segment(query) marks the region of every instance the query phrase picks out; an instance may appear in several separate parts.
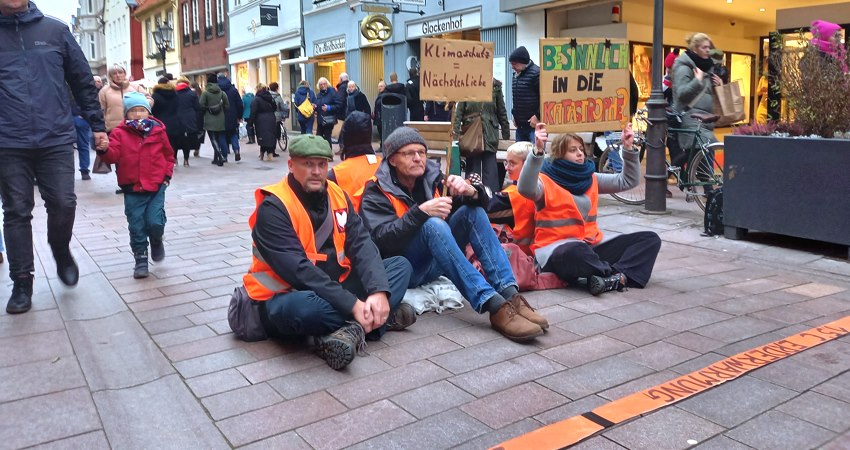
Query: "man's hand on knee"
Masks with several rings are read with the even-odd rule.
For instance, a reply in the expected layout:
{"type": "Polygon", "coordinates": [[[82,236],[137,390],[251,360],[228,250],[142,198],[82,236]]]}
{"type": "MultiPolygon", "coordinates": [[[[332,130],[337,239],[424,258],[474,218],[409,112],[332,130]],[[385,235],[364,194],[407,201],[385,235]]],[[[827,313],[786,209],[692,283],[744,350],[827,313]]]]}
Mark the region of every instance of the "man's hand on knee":
{"type": "Polygon", "coordinates": [[[363,328],[366,333],[368,333],[374,329],[373,324],[374,320],[372,316],[372,312],[370,308],[365,302],[358,299],[353,307],[352,312],[354,318],[363,328]]]}
{"type": "Polygon", "coordinates": [[[389,302],[385,292],[378,292],[368,296],[365,302],[371,312],[372,318],[372,328],[376,329],[385,324],[390,314],[389,302]]]}

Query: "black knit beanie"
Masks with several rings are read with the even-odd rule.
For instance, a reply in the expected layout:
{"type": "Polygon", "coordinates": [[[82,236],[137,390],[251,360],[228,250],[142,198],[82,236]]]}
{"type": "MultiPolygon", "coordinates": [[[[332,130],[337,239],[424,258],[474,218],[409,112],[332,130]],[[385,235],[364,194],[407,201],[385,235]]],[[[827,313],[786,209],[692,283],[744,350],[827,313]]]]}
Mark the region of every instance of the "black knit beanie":
{"type": "Polygon", "coordinates": [[[520,46],[510,54],[509,58],[509,62],[515,62],[523,64],[530,64],[530,56],[527,50],[524,46],[520,46]]]}

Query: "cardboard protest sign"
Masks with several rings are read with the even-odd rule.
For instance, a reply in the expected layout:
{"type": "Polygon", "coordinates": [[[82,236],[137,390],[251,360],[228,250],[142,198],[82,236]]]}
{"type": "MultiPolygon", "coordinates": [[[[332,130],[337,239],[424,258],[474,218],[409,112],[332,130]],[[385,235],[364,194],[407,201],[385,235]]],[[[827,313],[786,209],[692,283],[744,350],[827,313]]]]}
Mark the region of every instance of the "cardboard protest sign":
{"type": "Polygon", "coordinates": [[[420,96],[421,100],[493,102],[493,71],[494,43],[462,40],[432,39],[424,38],[420,44],[420,96]]]}
{"type": "Polygon", "coordinates": [[[629,45],[625,40],[598,38],[557,38],[559,39],[540,39],[540,53],[541,57],[540,72],[541,121],[546,123],[548,132],[606,131],[622,129],[629,119],[629,91],[630,87],[629,62],[629,45]]]}

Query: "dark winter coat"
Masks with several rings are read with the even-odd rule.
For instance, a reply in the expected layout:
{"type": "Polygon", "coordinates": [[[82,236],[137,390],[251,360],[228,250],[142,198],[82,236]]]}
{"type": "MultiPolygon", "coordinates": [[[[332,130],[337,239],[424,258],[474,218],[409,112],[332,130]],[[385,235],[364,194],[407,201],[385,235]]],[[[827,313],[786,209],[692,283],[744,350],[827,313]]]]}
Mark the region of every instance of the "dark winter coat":
{"type": "Polygon", "coordinates": [[[451,119],[451,115],[452,111],[451,107],[446,111],[446,102],[431,101],[427,101],[425,105],[425,116],[427,116],[429,121],[436,121],[449,122],[451,119]]]}
{"type": "Polygon", "coordinates": [[[154,104],[151,111],[152,115],[158,119],[164,124],[167,135],[171,138],[183,135],[185,131],[181,125],[178,107],[178,100],[175,87],[168,83],[163,84],[157,84],[153,89],[154,104]]]}
{"type": "MultiPolygon", "coordinates": [[[[299,86],[295,93],[294,98],[294,104],[293,106],[297,112],[297,107],[299,106],[306,100],[304,99],[309,99],[310,103],[315,104],[316,102],[316,96],[311,89],[305,86],[299,86]]],[[[300,118],[309,119],[303,116],[299,110],[298,115],[300,118]]]]}
{"type": "Polygon", "coordinates": [[[176,94],[178,102],[178,115],[182,132],[189,134],[197,134],[197,132],[202,130],[202,124],[198,119],[198,113],[200,109],[199,101],[197,96],[188,84],[178,83],[176,90],[176,94]]]}
{"type": "Polygon", "coordinates": [[[358,89],[352,93],[348,93],[345,117],[347,118],[353,111],[358,111],[363,112],[371,117],[372,110],[368,100],[365,95],[358,89]]]}
{"type": "Polygon", "coordinates": [[[225,111],[225,127],[228,132],[235,132],[238,128],[239,120],[242,119],[244,108],[241,97],[238,91],[228,78],[224,77],[218,77],[218,84],[224,94],[225,93],[228,99],[229,106],[225,111]]]}
{"type": "Polygon", "coordinates": [[[407,105],[410,115],[410,121],[424,121],[424,107],[420,97],[420,78],[417,76],[408,80],[407,85],[408,101],[407,105]]]}
{"type": "Polygon", "coordinates": [[[498,143],[501,129],[501,139],[509,139],[510,125],[507,118],[507,114],[502,91],[502,83],[496,79],[493,84],[493,102],[461,102],[456,105],[455,119],[453,125],[455,136],[459,136],[463,119],[468,115],[475,113],[480,113],[483,124],[483,129],[486,151],[495,152],[498,150],[498,143]]]}
{"type": "MultiPolygon", "coordinates": [[[[324,116],[335,116],[339,117],[341,115],[340,110],[344,111],[346,105],[338,103],[339,99],[336,90],[329,86],[328,89],[324,91],[318,91],[316,95],[316,102],[317,106],[316,109],[317,115],[324,116]],[[328,105],[328,111],[322,111],[322,105],[328,105]]],[[[321,125],[321,120],[319,120],[319,124],[321,125]]]]}
{"type": "Polygon", "coordinates": [[[200,105],[204,112],[204,129],[208,131],[226,131],[226,113],[229,106],[229,100],[227,96],[221,89],[217,83],[207,83],[204,91],[201,95],[199,101],[200,105]],[[215,105],[219,105],[220,102],[223,107],[223,111],[218,114],[211,114],[208,109],[215,105]]]}
{"type": "Polygon", "coordinates": [[[535,115],[540,119],[540,112],[539,108],[540,100],[539,88],[540,68],[532,62],[529,63],[523,71],[515,75],[512,82],[512,98],[513,104],[511,114],[517,128],[532,128],[528,120],[535,115]]]}
{"type": "Polygon", "coordinates": [[[266,89],[256,94],[251,106],[251,115],[248,122],[254,125],[257,143],[262,147],[271,147],[276,145],[277,141],[277,131],[278,123],[275,115],[276,109],[276,105],[272,97],[271,92],[266,89]]]}
{"type": "Polygon", "coordinates": [[[126,191],[137,192],[157,192],[163,181],[171,179],[175,160],[174,153],[161,122],[152,117],[155,124],[147,136],[143,136],[141,132],[128,126],[123,123],[112,130],[108,150],[102,154],[103,161],[109,164],[118,163],[116,171],[118,184],[126,191]]]}
{"type": "Polygon", "coordinates": [[[348,81],[341,81],[336,85],[336,89],[337,101],[341,108],[337,113],[337,117],[341,120],[344,120],[345,116],[345,106],[347,103],[348,93],[347,91],[348,81]]]}
{"type": "Polygon", "coordinates": [[[76,141],[76,133],[68,93],[68,85],[81,109],[81,116],[89,122],[94,132],[105,132],[104,120],[90,68],[85,56],[65,23],[53,18],[45,17],[31,1],[27,11],[10,16],[0,16],[0,73],[0,128],[0,148],[39,148],[70,144],[76,141]]]}

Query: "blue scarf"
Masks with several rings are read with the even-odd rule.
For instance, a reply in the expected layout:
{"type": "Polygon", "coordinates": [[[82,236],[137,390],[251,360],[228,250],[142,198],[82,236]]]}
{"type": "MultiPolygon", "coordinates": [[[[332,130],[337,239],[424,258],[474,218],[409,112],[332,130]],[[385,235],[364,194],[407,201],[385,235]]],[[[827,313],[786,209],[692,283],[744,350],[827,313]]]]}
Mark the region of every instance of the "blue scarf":
{"type": "Polygon", "coordinates": [[[151,130],[153,126],[153,121],[149,119],[134,120],[126,119],[125,124],[129,127],[138,131],[145,135],[147,135],[151,130]]]}
{"type": "Polygon", "coordinates": [[[547,175],[561,187],[567,190],[574,195],[584,195],[592,184],[592,176],[595,170],[595,164],[590,160],[586,160],[584,164],[579,164],[573,163],[564,159],[558,159],[552,160],[547,158],[544,162],[542,167],[541,172],[547,175]]]}

